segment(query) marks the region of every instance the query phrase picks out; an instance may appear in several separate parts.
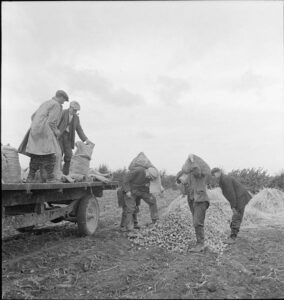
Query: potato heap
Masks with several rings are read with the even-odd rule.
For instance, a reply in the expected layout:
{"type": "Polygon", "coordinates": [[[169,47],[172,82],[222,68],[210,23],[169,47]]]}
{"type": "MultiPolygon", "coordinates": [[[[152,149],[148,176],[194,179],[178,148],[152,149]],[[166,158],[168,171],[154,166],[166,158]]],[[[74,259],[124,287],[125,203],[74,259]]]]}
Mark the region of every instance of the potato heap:
{"type": "MultiPolygon", "coordinates": [[[[156,246],[164,248],[170,251],[176,251],[182,253],[187,251],[188,247],[193,247],[196,241],[194,228],[192,224],[192,216],[187,202],[187,198],[180,196],[171,203],[163,216],[161,217],[159,222],[150,228],[143,228],[137,232],[129,234],[129,238],[135,247],[145,247],[156,246]]],[[[209,196],[211,199],[211,203],[206,213],[205,226],[205,243],[211,250],[220,254],[222,253],[225,247],[222,241],[226,236],[226,231],[228,231],[231,214],[230,209],[226,203],[218,201],[214,201],[215,197],[212,198],[209,190],[209,196]]]]}

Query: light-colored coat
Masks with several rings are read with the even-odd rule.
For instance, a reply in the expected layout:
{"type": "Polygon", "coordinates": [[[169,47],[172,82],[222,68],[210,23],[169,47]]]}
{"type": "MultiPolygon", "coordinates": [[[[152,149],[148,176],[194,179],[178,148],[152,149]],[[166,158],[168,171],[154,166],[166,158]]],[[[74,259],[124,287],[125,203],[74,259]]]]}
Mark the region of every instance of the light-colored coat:
{"type": "Polygon", "coordinates": [[[31,127],[25,137],[22,143],[19,148],[19,153],[21,153],[30,156],[30,154],[39,155],[43,155],[54,154],[58,152],[58,141],[55,135],[61,117],[62,111],[62,105],[53,98],[53,99],[44,102],[32,116],[32,122],[31,127]]]}

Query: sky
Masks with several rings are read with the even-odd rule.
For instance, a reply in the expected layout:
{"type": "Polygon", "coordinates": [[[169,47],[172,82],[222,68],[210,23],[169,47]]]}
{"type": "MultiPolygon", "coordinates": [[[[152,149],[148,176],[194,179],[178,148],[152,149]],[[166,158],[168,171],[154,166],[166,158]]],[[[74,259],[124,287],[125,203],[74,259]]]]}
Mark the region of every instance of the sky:
{"type": "MultiPolygon", "coordinates": [[[[226,172],[240,168],[262,168],[274,175],[284,169],[284,76],[283,45],[283,1],[209,1],[172,1],[68,2],[2,2],[2,39],[1,142],[18,148],[31,123],[31,116],[43,102],[52,98],[59,88],[67,92],[71,101],[76,100],[81,104],[80,119],[82,127],[89,139],[95,143],[91,166],[96,167],[106,163],[111,170],[126,167],[139,152],[143,151],[157,168],[171,174],[178,172],[191,152],[201,157],[212,167],[222,167],[226,172]]],[[[27,167],[30,159],[20,154],[21,167],[27,167]]],[[[63,108],[69,108],[66,101],[63,108]]]]}

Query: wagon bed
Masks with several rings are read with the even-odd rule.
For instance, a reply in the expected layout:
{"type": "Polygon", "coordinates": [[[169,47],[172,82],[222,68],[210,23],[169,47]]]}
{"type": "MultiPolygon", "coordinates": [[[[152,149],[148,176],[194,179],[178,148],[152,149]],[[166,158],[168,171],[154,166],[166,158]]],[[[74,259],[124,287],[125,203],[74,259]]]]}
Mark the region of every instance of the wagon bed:
{"type": "Polygon", "coordinates": [[[77,223],[80,235],[90,235],[94,233],[98,225],[99,213],[99,205],[96,197],[103,197],[103,190],[112,190],[118,188],[118,182],[112,182],[104,183],[102,182],[81,182],[77,183],[34,183],[2,184],[2,228],[8,226],[21,231],[49,221],[56,223],[65,220],[77,223]]]}

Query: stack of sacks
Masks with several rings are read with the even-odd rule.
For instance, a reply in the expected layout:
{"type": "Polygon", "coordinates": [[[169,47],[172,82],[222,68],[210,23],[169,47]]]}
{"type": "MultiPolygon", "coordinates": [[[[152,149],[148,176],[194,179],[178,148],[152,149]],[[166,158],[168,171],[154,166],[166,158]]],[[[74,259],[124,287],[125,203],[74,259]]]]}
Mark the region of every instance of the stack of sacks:
{"type": "Polygon", "coordinates": [[[93,181],[101,181],[105,183],[107,183],[111,181],[112,175],[111,173],[103,174],[98,171],[98,170],[91,168],[89,169],[88,178],[92,179],[90,180],[93,181]]]}
{"type": "Polygon", "coordinates": [[[163,192],[164,190],[164,188],[162,187],[160,174],[157,169],[151,162],[143,152],[141,152],[133,159],[128,168],[130,170],[132,170],[138,167],[142,167],[146,169],[151,167],[157,170],[157,174],[158,174],[156,178],[150,182],[150,193],[155,194],[159,194],[163,192]]]}
{"type": "Polygon", "coordinates": [[[1,153],[2,171],[1,182],[4,183],[20,183],[22,182],[21,177],[21,169],[19,159],[18,150],[8,145],[6,146],[1,146],[1,153]]]}
{"type": "Polygon", "coordinates": [[[94,146],[93,144],[87,145],[82,142],[76,142],[76,146],[77,148],[74,156],[72,156],[70,167],[69,176],[70,177],[77,180],[78,181],[83,181],[88,176],[90,163],[93,150],[94,146]]]}

